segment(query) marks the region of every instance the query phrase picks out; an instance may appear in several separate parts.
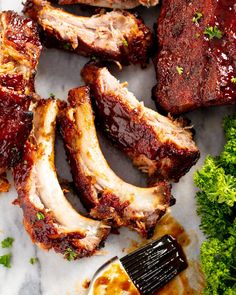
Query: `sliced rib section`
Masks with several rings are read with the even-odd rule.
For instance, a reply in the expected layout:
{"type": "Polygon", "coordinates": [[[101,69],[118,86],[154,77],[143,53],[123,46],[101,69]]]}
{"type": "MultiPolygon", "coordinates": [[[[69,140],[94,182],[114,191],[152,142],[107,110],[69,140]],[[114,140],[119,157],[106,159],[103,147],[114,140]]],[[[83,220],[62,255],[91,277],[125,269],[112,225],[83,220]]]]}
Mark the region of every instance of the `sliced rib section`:
{"type": "Polygon", "coordinates": [[[34,90],[34,79],[38,62],[42,47],[39,38],[37,27],[30,19],[19,15],[12,11],[4,11],[0,13],[0,85],[9,89],[9,90],[16,91],[21,94],[30,95],[34,90]]]}
{"type": "Polygon", "coordinates": [[[158,108],[173,114],[178,114],[190,111],[200,107],[215,106],[219,105],[236,104],[236,17],[235,0],[195,0],[191,1],[179,0],[167,0],[163,2],[158,20],[157,31],[158,47],[159,51],[155,63],[157,78],[157,85],[154,90],[154,95],[158,108]]]}
{"type": "Polygon", "coordinates": [[[160,2],[157,0],[109,0],[51,0],[51,2],[57,2],[57,3],[62,5],[75,4],[82,4],[94,6],[110,8],[117,9],[132,9],[141,5],[148,7],[157,5],[160,2]]]}
{"type": "Polygon", "coordinates": [[[59,184],[54,164],[54,152],[55,130],[56,117],[58,113],[58,104],[56,100],[41,100],[34,110],[33,129],[27,142],[24,149],[23,161],[15,167],[14,172],[15,183],[18,194],[18,202],[23,211],[25,229],[29,234],[33,242],[37,243],[41,248],[48,249],[52,248],[57,252],[62,253],[68,259],[92,255],[96,251],[107,236],[109,232],[109,227],[102,222],[93,220],[80,215],[71,205],[67,200],[59,184]]]}
{"type": "MultiPolygon", "coordinates": [[[[41,50],[41,46],[36,25],[30,19],[23,17],[12,11],[4,11],[0,13],[0,174],[4,173],[7,169],[12,167],[19,161],[23,146],[30,132],[32,123],[32,115],[28,110],[30,102],[30,96],[34,90],[34,78],[39,57],[41,50]]],[[[0,192],[5,189],[0,188],[0,192]]]]}
{"type": "Polygon", "coordinates": [[[103,60],[112,60],[117,61],[125,65],[130,63],[135,64],[145,64],[148,59],[150,48],[152,44],[152,35],[150,30],[146,27],[141,19],[136,18],[133,14],[123,11],[118,10],[95,15],[91,17],[83,17],[74,15],[52,6],[48,2],[41,0],[28,0],[25,5],[24,13],[34,19],[40,25],[44,32],[46,43],[49,47],[57,47],[74,52],[81,55],[94,58],[98,57],[103,60]]]}
{"type": "Polygon", "coordinates": [[[105,131],[111,140],[133,160],[133,163],[150,176],[155,176],[176,181],[182,176],[195,164],[199,157],[199,151],[196,145],[192,139],[192,133],[189,127],[184,127],[182,120],[174,120],[169,117],[165,117],[150,109],[144,106],[142,102],[139,102],[131,92],[118,81],[115,77],[110,74],[106,67],[101,68],[91,64],[84,67],[82,74],[84,80],[91,88],[92,97],[93,97],[99,121],[105,131]]]}
{"type": "Polygon", "coordinates": [[[170,186],[164,181],[159,183],[154,187],[146,188],[142,188],[131,185],[125,182],[116,175],[110,168],[101,151],[96,133],[94,123],[94,119],[89,96],[89,88],[84,87],[74,89],[69,92],[69,100],[70,106],[62,110],[59,118],[60,126],[72,172],[74,182],[84,204],[90,211],[90,215],[95,218],[110,221],[113,226],[128,226],[137,231],[144,236],[150,235],[158,220],[165,212],[169,204],[170,198],[170,186]]]}

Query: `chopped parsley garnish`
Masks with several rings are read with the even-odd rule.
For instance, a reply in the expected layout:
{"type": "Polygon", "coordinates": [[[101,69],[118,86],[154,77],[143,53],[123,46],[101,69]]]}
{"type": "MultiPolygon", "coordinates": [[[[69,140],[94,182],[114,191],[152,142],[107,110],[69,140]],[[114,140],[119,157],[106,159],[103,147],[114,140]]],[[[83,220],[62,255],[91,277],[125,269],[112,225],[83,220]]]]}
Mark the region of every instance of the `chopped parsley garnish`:
{"type": "Polygon", "coordinates": [[[128,43],[127,40],[124,39],[123,41],[123,45],[126,47],[128,47],[128,43]]]}
{"type": "Polygon", "coordinates": [[[232,83],[236,83],[236,77],[232,77],[231,80],[232,83]]]}
{"type": "Polygon", "coordinates": [[[183,73],[183,68],[179,66],[176,66],[177,73],[180,75],[184,74],[183,73]]]}
{"type": "Polygon", "coordinates": [[[91,60],[96,61],[97,58],[94,56],[93,57],[92,55],[91,60]]]}
{"type": "Polygon", "coordinates": [[[201,219],[201,223],[200,227],[207,238],[203,243],[200,250],[200,258],[201,266],[205,276],[205,280],[206,284],[203,293],[205,295],[231,295],[235,294],[236,282],[236,217],[235,213],[236,205],[236,116],[229,116],[224,119],[223,127],[225,132],[226,142],[223,150],[220,155],[216,157],[208,156],[205,160],[204,167],[195,173],[194,179],[195,183],[199,190],[196,196],[197,200],[197,212],[201,219]]]}
{"type": "Polygon", "coordinates": [[[194,15],[193,19],[192,17],[192,22],[196,24],[198,24],[200,19],[202,18],[203,14],[200,12],[196,12],[194,15]]]}
{"type": "Polygon", "coordinates": [[[39,259],[36,257],[32,257],[31,259],[30,257],[29,263],[33,265],[34,264],[39,262],[39,259]]]}
{"type": "Polygon", "coordinates": [[[44,214],[41,212],[37,212],[37,214],[36,215],[38,220],[44,220],[45,218],[44,214]]]}
{"type": "Polygon", "coordinates": [[[211,27],[213,26],[210,26],[206,28],[204,32],[204,36],[205,35],[210,39],[216,38],[221,39],[223,34],[222,33],[217,26],[211,27]]]}
{"type": "Polygon", "coordinates": [[[65,258],[69,261],[75,260],[77,258],[77,254],[70,248],[68,247],[65,252],[64,255],[65,258]]]}
{"type": "Polygon", "coordinates": [[[63,47],[65,50],[69,50],[73,48],[72,47],[70,43],[65,43],[63,46],[63,47]]]}
{"type": "Polygon", "coordinates": [[[10,268],[11,266],[10,261],[11,263],[11,253],[8,254],[0,256],[0,264],[4,266],[5,267],[10,268]]]}
{"type": "Polygon", "coordinates": [[[55,94],[54,93],[50,93],[49,97],[53,99],[55,98],[55,94]]]}
{"type": "Polygon", "coordinates": [[[10,237],[8,237],[2,241],[1,244],[2,248],[11,248],[13,244],[14,240],[14,238],[10,237]]]}

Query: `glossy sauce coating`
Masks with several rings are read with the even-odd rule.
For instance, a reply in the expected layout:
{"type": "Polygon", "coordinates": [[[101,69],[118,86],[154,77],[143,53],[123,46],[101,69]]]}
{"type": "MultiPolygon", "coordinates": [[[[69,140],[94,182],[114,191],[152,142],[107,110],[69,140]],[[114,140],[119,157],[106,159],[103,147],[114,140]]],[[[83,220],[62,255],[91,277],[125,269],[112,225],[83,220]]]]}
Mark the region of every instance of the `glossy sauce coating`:
{"type": "Polygon", "coordinates": [[[236,76],[236,71],[235,67],[236,59],[236,6],[235,0],[217,0],[217,7],[216,7],[214,23],[219,25],[224,33],[224,37],[220,41],[215,39],[210,43],[209,52],[210,54],[214,55],[219,65],[220,77],[220,82],[219,80],[220,87],[219,91],[223,92],[225,99],[235,101],[236,99],[236,83],[232,83],[231,79],[236,76]]]}
{"type": "Polygon", "coordinates": [[[1,41],[0,46],[0,170],[4,170],[13,167],[19,160],[21,156],[24,144],[30,132],[32,124],[32,113],[28,112],[32,93],[34,90],[34,78],[37,64],[42,47],[40,42],[36,25],[28,18],[23,17],[12,11],[5,11],[0,14],[0,37],[1,41]]]}
{"type": "Polygon", "coordinates": [[[113,142],[132,159],[134,164],[142,171],[146,173],[150,176],[156,176],[162,179],[170,179],[176,181],[188,171],[191,166],[195,164],[199,157],[199,151],[192,138],[192,132],[185,127],[186,122],[182,119],[176,120],[162,116],[145,107],[134,97],[129,93],[127,89],[123,91],[123,86],[110,74],[106,68],[101,68],[95,64],[87,64],[83,69],[81,73],[84,80],[90,87],[97,117],[102,128],[113,142]],[[118,83],[115,90],[112,86],[113,81],[118,83]],[[134,103],[131,102],[130,96],[133,97],[134,103]]]}

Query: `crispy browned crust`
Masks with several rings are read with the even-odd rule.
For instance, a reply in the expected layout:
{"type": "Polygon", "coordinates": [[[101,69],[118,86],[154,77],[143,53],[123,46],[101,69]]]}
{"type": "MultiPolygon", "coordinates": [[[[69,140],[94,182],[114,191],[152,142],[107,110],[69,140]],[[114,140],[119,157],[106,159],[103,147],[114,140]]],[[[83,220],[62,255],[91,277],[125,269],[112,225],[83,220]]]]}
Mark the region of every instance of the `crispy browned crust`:
{"type": "MultiPolygon", "coordinates": [[[[24,151],[22,161],[14,167],[14,182],[18,195],[18,199],[14,202],[21,207],[23,211],[23,220],[25,228],[32,240],[32,242],[38,244],[41,248],[46,250],[53,249],[57,252],[63,254],[65,258],[69,259],[68,254],[68,248],[77,255],[73,259],[81,258],[81,257],[93,255],[96,250],[101,246],[103,246],[103,242],[109,233],[109,227],[102,229],[101,234],[103,237],[100,244],[92,251],[80,246],[79,240],[86,237],[79,232],[60,233],[56,227],[57,221],[52,211],[50,211],[44,208],[39,210],[30,200],[31,195],[32,181],[31,179],[32,171],[37,160],[41,155],[42,152],[41,147],[36,144],[34,132],[32,131],[24,147],[24,151]],[[43,220],[39,220],[37,216],[39,212],[43,214],[44,218],[43,220]]],[[[35,111],[40,108],[40,112],[46,107],[50,100],[40,100],[35,111]]],[[[44,113],[42,112],[42,118],[44,113]]]]}
{"type": "Polygon", "coordinates": [[[231,81],[233,77],[236,77],[236,68],[235,64],[236,56],[236,42],[235,37],[236,25],[235,18],[236,20],[235,2],[222,0],[216,1],[192,0],[190,6],[188,1],[182,0],[167,0],[163,2],[157,28],[158,45],[159,51],[154,63],[156,68],[157,78],[157,85],[153,92],[158,109],[174,114],[178,114],[196,109],[200,107],[232,104],[236,104],[236,84],[231,81]],[[222,39],[213,38],[209,40],[203,32],[209,27],[217,26],[222,33],[222,39]],[[202,16],[197,23],[192,22],[195,12],[201,12],[202,16]],[[176,68],[178,66],[183,68],[183,73],[179,75],[176,68]]]}
{"type": "MultiPolygon", "coordinates": [[[[98,58],[102,60],[108,60],[117,61],[124,65],[133,64],[140,64],[144,66],[148,61],[151,52],[153,41],[153,37],[150,29],[143,23],[142,19],[136,17],[131,13],[124,11],[119,11],[122,15],[135,21],[135,25],[128,35],[124,35],[125,44],[120,45],[117,53],[109,49],[109,45],[106,49],[89,45],[86,41],[86,38],[77,37],[78,43],[76,47],[73,46],[73,40],[66,38],[62,38],[60,35],[60,30],[58,31],[56,27],[52,25],[51,27],[42,25],[42,16],[45,10],[49,10],[56,11],[60,15],[67,15],[76,19],[81,17],[67,13],[60,9],[55,8],[45,1],[41,0],[27,0],[24,7],[24,13],[38,23],[43,29],[45,45],[48,47],[55,47],[70,51],[83,56],[94,58],[98,58]]],[[[64,28],[70,25],[64,22],[64,28]]],[[[59,18],[57,22],[61,22],[59,18]]],[[[105,13],[109,15],[109,12],[105,13]]]]}
{"type": "Polygon", "coordinates": [[[0,166],[2,170],[10,168],[19,160],[23,146],[30,132],[32,122],[32,115],[28,110],[30,99],[29,95],[34,91],[34,77],[39,57],[41,50],[41,46],[36,25],[30,19],[20,16],[17,13],[10,11],[0,13],[0,89],[0,166]]]}
{"type": "Polygon", "coordinates": [[[12,11],[5,11],[0,14],[1,41],[0,44],[0,50],[3,57],[1,61],[1,67],[9,62],[13,62],[13,68],[17,69],[21,65],[25,65],[29,71],[29,75],[25,78],[21,70],[18,71],[13,74],[7,72],[1,72],[0,77],[0,83],[1,85],[10,89],[18,91],[27,95],[34,91],[34,77],[36,73],[36,69],[41,51],[42,47],[39,38],[37,26],[28,18],[19,15],[12,11]]]}
{"type": "Polygon", "coordinates": [[[141,5],[148,7],[154,6],[158,4],[159,0],[115,0],[109,1],[111,0],[50,0],[50,2],[55,3],[57,3],[61,5],[82,4],[83,4],[91,6],[95,6],[108,8],[117,9],[132,9],[141,5]]]}
{"type": "Polygon", "coordinates": [[[87,64],[82,71],[82,75],[86,83],[90,86],[100,124],[110,139],[133,160],[133,163],[139,167],[142,171],[146,172],[151,176],[178,181],[180,177],[184,175],[197,161],[200,155],[199,151],[192,139],[192,135],[191,131],[183,128],[181,120],[175,122],[172,118],[166,119],[173,124],[172,129],[176,128],[176,138],[179,131],[186,136],[186,145],[178,146],[174,140],[170,138],[166,140],[162,138],[165,134],[165,126],[158,135],[152,124],[148,121],[143,108],[139,109],[133,107],[127,102],[126,98],[116,93],[105,92],[103,87],[99,84],[100,68],[95,65],[87,64]]]}
{"type": "MultiPolygon", "coordinates": [[[[128,201],[121,202],[120,197],[110,190],[102,188],[97,190],[96,176],[92,177],[88,175],[84,169],[84,165],[79,158],[78,154],[81,148],[77,142],[78,139],[85,130],[80,130],[79,127],[74,120],[72,120],[69,114],[72,110],[76,110],[76,107],[84,103],[90,103],[88,87],[81,87],[71,90],[69,93],[69,102],[71,106],[61,110],[59,117],[60,130],[63,138],[72,173],[74,183],[78,192],[78,195],[82,197],[81,200],[88,210],[93,218],[110,221],[113,227],[127,226],[139,232],[142,236],[147,237],[151,236],[158,220],[165,212],[169,204],[171,196],[170,186],[164,181],[157,183],[153,191],[162,196],[159,198],[160,206],[151,212],[142,211],[143,217],[138,216],[137,212],[130,212],[130,202],[128,201]]],[[[87,124],[93,124],[90,120],[87,124]]],[[[158,203],[158,196],[156,201],[158,203]]]]}
{"type": "Polygon", "coordinates": [[[10,184],[7,179],[7,176],[5,172],[1,173],[0,171],[0,192],[8,192],[10,188],[10,184]]]}

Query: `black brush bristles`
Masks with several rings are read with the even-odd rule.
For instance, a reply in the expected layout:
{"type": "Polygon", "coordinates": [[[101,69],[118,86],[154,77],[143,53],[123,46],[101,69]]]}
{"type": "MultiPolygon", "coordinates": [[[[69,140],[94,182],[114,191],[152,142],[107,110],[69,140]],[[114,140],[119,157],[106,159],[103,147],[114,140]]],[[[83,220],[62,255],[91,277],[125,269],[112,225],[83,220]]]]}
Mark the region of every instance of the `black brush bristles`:
{"type": "Polygon", "coordinates": [[[120,259],[122,264],[141,294],[146,295],[152,295],[182,271],[188,267],[187,262],[185,256],[181,247],[173,237],[168,234],[160,239],[147,245],[120,259]]]}

